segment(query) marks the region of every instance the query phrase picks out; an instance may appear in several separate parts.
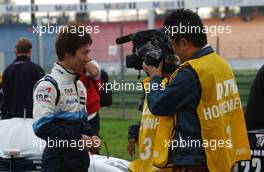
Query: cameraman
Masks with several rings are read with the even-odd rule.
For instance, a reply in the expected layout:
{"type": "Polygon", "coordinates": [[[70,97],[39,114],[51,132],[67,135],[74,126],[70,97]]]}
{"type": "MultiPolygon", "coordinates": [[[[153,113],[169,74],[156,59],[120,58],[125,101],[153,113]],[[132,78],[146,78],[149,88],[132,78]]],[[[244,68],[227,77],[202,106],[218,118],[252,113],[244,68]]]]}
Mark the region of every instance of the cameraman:
{"type": "MultiPolygon", "coordinates": [[[[173,171],[186,171],[205,172],[209,171],[213,172],[217,171],[230,172],[234,164],[238,161],[250,159],[250,152],[245,123],[241,103],[234,76],[229,64],[219,57],[207,43],[207,39],[201,19],[197,14],[189,10],[179,9],[172,12],[166,19],[164,25],[167,31],[169,42],[174,52],[178,55],[181,60],[182,64],[172,75],[168,85],[162,90],[157,90],[151,89],[147,96],[147,103],[151,112],[155,115],[161,115],[170,117],[172,122],[176,117],[176,128],[168,129],[164,126],[163,133],[174,133],[172,142],[169,152],[169,164],[173,165],[173,171]],[[206,140],[209,143],[212,139],[224,143],[231,142],[231,146],[223,145],[219,146],[214,150],[209,146],[204,144],[206,140]],[[174,32],[175,27],[179,29],[181,27],[192,28],[186,32],[174,32]],[[184,141],[192,143],[184,146],[173,145],[173,143],[180,143],[184,141]],[[230,105],[231,101],[235,104],[230,105]]],[[[157,67],[143,64],[144,70],[148,73],[151,79],[150,84],[158,84],[162,82],[161,75],[162,63],[157,67]]]]}

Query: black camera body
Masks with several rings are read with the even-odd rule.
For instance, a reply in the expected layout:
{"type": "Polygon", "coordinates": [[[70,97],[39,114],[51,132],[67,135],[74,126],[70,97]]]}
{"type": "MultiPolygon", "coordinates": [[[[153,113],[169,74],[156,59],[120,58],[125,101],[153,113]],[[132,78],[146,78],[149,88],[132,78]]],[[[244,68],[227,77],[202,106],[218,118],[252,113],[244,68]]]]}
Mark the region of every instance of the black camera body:
{"type": "Polygon", "coordinates": [[[168,45],[168,42],[167,37],[163,31],[164,30],[158,29],[153,29],[149,30],[146,30],[140,31],[136,33],[117,38],[116,41],[117,44],[121,44],[132,41],[133,45],[133,47],[132,54],[127,55],[126,58],[126,64],[127,68],[133,68],[137,70],[142,70],[143,61],[146,65],[150,65],[158,67],[161,61],[164,61],[163,69],[162,69],[164,73],[168,73],[170,74],[174,72],[180,63],[180,62],[174,54],[172,50],[168,45]]]}

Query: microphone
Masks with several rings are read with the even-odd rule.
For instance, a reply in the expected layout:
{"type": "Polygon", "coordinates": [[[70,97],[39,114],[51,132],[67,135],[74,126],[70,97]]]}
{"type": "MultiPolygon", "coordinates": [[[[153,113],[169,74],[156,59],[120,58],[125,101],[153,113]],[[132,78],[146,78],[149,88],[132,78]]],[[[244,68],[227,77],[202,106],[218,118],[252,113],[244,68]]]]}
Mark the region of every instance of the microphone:
{"type": "Polygon", "coordinates": [[[119,44],[121,44],[126,43],[131,41],[134,34],[128,34],[130,35],[123,36],[116,39],[116,43],[119,44]]]}

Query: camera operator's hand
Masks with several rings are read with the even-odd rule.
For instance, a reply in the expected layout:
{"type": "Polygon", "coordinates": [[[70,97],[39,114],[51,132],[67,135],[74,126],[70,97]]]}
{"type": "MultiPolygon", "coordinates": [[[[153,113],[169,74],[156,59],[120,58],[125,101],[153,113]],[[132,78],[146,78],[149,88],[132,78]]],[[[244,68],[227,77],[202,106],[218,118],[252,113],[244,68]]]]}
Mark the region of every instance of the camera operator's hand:
{"type": "Polygon", "coordinates": [[[127,151],[128,151],[132,161],[133,160],[135,159],[135,146],[136,142],[137,142],[135,138],[132,138],[128,140],[127,151]]]}
{"type": "Polygon", "coordinates": [[[163,61],[161,61],[157,69],[155,66],[148,66],[144,63],[143,62],[143,67],[142,65],[144,71],[148,73],[150,78],[154,77],[152,76],[157,76],[162,77],[162,73],[163,61]]]}

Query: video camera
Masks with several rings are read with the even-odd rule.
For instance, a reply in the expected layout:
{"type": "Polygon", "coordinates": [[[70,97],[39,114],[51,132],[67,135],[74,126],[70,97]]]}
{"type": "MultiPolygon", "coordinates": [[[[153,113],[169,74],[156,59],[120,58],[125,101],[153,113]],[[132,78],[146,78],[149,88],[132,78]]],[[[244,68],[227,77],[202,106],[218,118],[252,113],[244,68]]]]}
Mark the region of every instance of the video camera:
{"type": "Polygon", "coordinates": [[[180,62],[174,54],[172,50],[168,45],[168,42],[167,37],[163,31],[164,30],[158,29],[153,29],[151,30],[145,30],[117,38],[116,41],[117,44],[121,44],[126,43],[132,41],[133,45],[132,54],[127,55],[126,58],[126,64],[127,68],[133,68],[137,70],[142,70],[143,61],[146,65],[150,65],[158,67],[158,66],[162,60],[164,63],[162,71],[165,73],[172,74],[176,69],[179,66],[180,62]]]}

